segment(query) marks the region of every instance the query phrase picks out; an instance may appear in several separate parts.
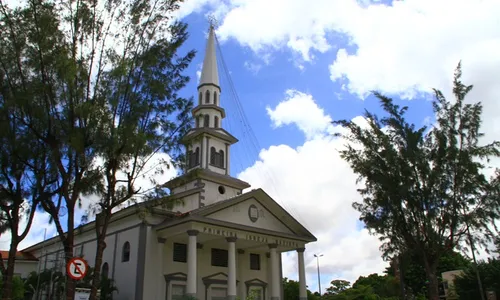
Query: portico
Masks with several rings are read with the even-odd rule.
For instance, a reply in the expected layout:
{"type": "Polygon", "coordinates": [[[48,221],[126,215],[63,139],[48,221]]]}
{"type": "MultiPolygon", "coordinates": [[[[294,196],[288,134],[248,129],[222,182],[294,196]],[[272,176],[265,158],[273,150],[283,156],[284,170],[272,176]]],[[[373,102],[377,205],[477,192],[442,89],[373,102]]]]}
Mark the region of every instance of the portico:
{"type": "Polygon", "coordinates": [[[301,298],[306,299],[306,289],[304,256],[305,244],[316,239],[297,222],[287,222],[288,232],[279,231],[279,225],[286,226],[273,214],[272,209],[280,209],[280,213],[289,220],[294,219],[260,189],[193,211],[174,220],[157,225],[155,229],[159,238],[158,248],[163,257],[162,261],[169,260],[168,268],[162,268],[160,275],[166,279],[166,300],[174,300],[176,296],[171,294],[175,286],[185,286],[185,294],[198,299],[213,300],[220,298],[232,300],[238,298],[245,299],[251,291],[259,299],[281,300],[281,276],[280,268],[281,252],[297,251],[301,298]],[[259,227],[246,225],[243,217],[240,223],[227,222],[222,216],[229,213],[244,216],[252,223],[248,213],[256,206],[262,213],[254,219],[259,227]],[[185,261],[182,257],[182,249],[186,248],[185,261]],[[243,212],[244,207],[248,208],[243,212]],[[217,219],[218,214],[221,218],[217,219]]]}

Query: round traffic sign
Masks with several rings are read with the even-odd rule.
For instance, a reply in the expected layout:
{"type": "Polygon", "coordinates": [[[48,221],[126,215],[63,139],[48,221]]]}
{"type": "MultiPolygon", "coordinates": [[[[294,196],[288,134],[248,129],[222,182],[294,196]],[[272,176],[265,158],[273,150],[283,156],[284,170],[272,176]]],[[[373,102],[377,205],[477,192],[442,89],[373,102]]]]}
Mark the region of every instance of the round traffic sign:
{"type": "Polygon", "coordinates": [[[74,280],[80,280],[84,278],[88,270],[88,266],[86,262],[83,258],[77,258],[79,257],[75,258],[72,258],[67,265],[67,272],[68,276],[74,280]]]}

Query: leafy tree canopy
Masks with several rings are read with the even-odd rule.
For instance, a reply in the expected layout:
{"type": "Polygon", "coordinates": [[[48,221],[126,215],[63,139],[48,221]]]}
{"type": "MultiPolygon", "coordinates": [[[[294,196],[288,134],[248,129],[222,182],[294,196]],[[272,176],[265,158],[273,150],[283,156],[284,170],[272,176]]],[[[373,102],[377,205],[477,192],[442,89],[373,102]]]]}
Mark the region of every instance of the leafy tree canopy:
{"type": "Polygon", "coordinates": [[[436,269],[440,256],[460,246],[470,232],[475,233],[476,242],[485,244],[491,237],[490,227],[499,217],[499,205],[498,201],[499,181],[498,170],[494,178],[488,178],[483,174],[489,158],[500,156],[500,143],[496,141],[485,145],[479,143],[483,134],[480,130],[482,109],[481,103],[466,103],[465,99],[472,87],[461,82],[461,67],[459,63],[454,77],[453,86],[454,101],[448,101],[440,91],[435,90],[435,98],[432,103],[435,116],[435,126],[418,128],[406,120],[407,107],[400,107],[390,98],[375,92],[386,114],[381,117],[369,112],[365,113],[366,124],[361,125],[349,120],[336,121],[346,130],[342,134],[348,142],[345,149],[340,152],[342,158],[348,162],[363,184],[359,191],[364,200],[352,206],[361,213],[360,220],[383,241],[382,251],[386,257],[396,253],[412,251],[424,267],[429,284],[429,299],[439,300],[438,283],[436,269]]]}

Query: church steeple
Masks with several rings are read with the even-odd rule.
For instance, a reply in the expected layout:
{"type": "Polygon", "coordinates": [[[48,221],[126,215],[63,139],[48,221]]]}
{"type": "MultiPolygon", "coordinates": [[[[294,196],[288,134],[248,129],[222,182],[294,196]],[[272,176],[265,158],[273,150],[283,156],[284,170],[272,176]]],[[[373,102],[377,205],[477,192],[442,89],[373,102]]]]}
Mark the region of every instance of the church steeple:
{"type": "Polygon", "coordinates": [[[198,86],[198,103],[192,111],[193,117],[195,120],[195,128],[188,133],[184,139],[187,149],[188,157],[186,171],[196,168],[208,169],[219,174],[229,175],[229,169],[230,165],[229,156],[229,146],[237,142],[236,138],[222,128],[222,121],[225,117],[225,111],[220,105],[221,87],[220,89],[217,63],[215,29],[211,23],[209,30],[200,82],[198,86]]]}
{"type": "Polygon", "coordinates": [[[226,116],[225,111],[220,104],[221,89],[219,83],[217,63],[215,30],[212,22],[210,26],[201,76],[197,90],[198,98],[197,105],[193,108],[192,113],[195,123],[194,127],[181,139],[186,148],[186,161],[184,174],[167,182],[164,186],[170,189],[172,195],[183,200],[184,205],[178,205],[173,209],[183,212],[242,194],[243,189],[250,187],[248,183],[230,176],[230,147],[238,141],[235,137],[222,128],[222,121],[226,116]]]}
{"type": "Polygon", "coordinates": [[[210,84],[219,87],[219,80],[217,64],[215,42],[215,36],[214,27],[212,23],[210,26],[208,38],[205,53],[201,75],[199,85],[201,86],[206,84],[210,84]]]}

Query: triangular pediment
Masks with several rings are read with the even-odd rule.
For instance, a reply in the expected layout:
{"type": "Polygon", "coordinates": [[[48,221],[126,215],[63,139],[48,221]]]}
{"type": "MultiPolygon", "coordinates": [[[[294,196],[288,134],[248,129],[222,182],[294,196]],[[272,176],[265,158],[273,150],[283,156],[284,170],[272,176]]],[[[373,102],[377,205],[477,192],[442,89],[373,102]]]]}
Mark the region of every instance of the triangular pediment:
{"type": "Polygon", "coordinates": [[[211,219],[223,221],[256,228],[263,229],[286,234],[309,238],[316,241],[316,239],[305,227],[292,217],[292,216],[261,189],[257,189],[239,196],[235,198],[222,201],[205,207],[193,213],[211,219]]]}

